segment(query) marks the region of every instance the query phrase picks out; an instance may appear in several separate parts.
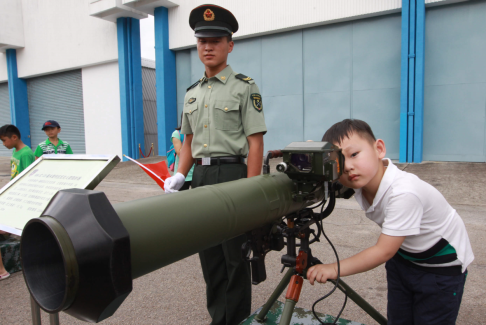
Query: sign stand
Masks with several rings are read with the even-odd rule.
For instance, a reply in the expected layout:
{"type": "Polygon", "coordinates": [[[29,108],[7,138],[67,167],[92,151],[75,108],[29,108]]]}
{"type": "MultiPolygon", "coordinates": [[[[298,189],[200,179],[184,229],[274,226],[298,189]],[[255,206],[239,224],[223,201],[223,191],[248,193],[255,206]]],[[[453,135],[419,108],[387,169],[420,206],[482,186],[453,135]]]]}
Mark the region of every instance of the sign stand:
{"type": "MultiPolygon", "coordinates": [[[[69,188],[94,189],[103,179],[119,162],[120,158],[115,155],[56,155],[44,155],[38,159],[2,188],[0,188],[0,230],[21,236],[23,227],[30,219],[39,217],[42,211],[53,197],[59,190],[69,188]]],[[[41,325],[41,314],[39,306],[31,294],[30,298],[32,319],[32,325],[41,325]]],[[[49,314],[50,325],[59,325],[59,313],[49,314]]]]}
{"type": "MultiPolygon", "coordinates": [[[[35,325],[41,325],[41,319],[40,308],[38,304],[37,304],[32,296],[30,296],[31,306],[32,320],[32,324],[35,325]]],[[[49,314],[50,325],[59,325],[59,314],[57,313],[51,313],[53,314],[49,314]]]]}

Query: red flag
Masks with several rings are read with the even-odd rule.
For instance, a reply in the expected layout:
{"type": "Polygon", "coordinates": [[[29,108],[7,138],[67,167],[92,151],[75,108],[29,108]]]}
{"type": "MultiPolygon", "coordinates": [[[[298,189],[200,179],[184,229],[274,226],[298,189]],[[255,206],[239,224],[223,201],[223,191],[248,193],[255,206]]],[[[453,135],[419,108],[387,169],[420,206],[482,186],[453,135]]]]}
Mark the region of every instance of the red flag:
{"type": "Polygon", "coordinates": [[[149,176],[163,189],[164,189],[164,183],[166,178],[171,177],[171,176],[168,170],[167,165],[165,161],[162,161],[158,163],[150,164],[142,164],[131,158],[125,155],[124,154],[125,157],[139,165],[147,174],[149,176]]]}

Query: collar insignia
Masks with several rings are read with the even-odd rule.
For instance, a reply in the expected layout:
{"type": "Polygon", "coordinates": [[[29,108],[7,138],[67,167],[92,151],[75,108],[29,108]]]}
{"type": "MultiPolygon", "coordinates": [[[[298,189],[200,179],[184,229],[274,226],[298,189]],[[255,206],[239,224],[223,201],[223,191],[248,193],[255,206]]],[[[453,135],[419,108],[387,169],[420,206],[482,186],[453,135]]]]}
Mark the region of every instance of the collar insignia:
{"type": "Polygon", "coordinates": [[[205,21],[213,21],[215,18],[214,12],[212,10],[208,9],[207,8],[203,15],[205,21]]]}

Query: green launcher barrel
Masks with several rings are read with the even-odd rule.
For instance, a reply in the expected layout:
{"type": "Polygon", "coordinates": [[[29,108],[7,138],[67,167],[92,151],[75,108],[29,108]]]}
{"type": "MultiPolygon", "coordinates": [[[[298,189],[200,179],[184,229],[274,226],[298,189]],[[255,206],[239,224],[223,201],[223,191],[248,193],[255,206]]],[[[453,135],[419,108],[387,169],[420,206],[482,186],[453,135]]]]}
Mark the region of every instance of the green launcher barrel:
{"type": "Polygon", "coordinates": [[[285,174],[271,174],[215,185],[202,187],[187,191],[111,205],[103,192],[74,189],[61,191],[55,195],[39,219],[31,219],[24,229],[21,244],[21,254],[25,280],[31,294],[40,307],[51,313],[63,311],[79,319],[91,322],[98,322],[112,315],[132,290],[132,280],[222,242],[272,222],[321,200],[324,194],[322,188],[316,192],[314,201],[299,201],[293,199],[294,182],[285,174]]]}

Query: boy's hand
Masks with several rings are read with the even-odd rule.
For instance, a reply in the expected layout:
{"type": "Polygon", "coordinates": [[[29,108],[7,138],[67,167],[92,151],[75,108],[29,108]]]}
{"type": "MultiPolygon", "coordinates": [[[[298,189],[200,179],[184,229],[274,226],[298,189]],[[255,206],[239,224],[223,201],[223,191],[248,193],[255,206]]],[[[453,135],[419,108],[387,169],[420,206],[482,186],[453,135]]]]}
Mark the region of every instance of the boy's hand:
{"type": "Polygon", "coordinates": [[[337,277],[337,271],[334,264],[320,264],[314,266],[310,268],[309,269],[307,273],[307,278],[312,286],[313,284],[314,286],[314,281],[321,282],[319,283],[324,283],[329,279],[336,279],[337,277]]]}

